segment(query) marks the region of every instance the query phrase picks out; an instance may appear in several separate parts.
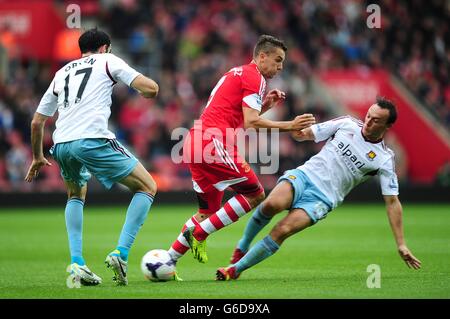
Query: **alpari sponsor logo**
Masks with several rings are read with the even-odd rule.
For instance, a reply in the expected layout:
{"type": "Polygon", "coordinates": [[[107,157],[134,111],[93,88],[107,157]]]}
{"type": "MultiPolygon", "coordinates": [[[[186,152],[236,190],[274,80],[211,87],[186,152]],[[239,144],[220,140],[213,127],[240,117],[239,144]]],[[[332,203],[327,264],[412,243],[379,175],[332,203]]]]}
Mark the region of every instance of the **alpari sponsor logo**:
{"type": "Polygon", "coordinates": [[[337,146],[341,152],[341,155],[348,158],[358,169],[362,169],[365,165],[365,163],[361,162],[356,155],[355,156],[350,148],[350,144],[345,145],[343,142],[339,142],[339,143],[337,146]]]}

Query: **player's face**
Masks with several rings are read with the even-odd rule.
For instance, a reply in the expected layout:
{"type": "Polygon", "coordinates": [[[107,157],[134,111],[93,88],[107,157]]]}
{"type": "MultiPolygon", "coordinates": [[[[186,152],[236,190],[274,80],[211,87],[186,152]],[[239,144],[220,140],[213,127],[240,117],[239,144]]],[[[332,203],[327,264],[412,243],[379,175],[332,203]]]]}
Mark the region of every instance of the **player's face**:
{"type": "Polygon", "coordinates": [[[386,109],[380,108],[377,104],[373,104],[369,109],[366,115],[362,131],[364,136],[369,139],[374,140],[378,140],[383,136],[385,132],[390,126],[387,122],[389,117],[389,111],[386,109]]]}
{"type": "Polygon", "coordinates": [[[278,72],[282,70],[283,66],[283,63],[285,59],[285,53],[283,49],[279,48],[275,48],[275,49],[267,54],[262,52],[260,58],[260,63],[259,68],[264,77],[269,78],[273,78],[278,72]]]}

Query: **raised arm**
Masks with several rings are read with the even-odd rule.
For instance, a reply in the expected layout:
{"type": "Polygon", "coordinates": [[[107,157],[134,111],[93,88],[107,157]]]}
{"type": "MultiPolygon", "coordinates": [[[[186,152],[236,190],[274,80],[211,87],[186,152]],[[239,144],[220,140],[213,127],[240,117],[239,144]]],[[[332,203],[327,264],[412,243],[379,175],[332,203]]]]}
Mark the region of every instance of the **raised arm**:
{"type": "Polygon", "coordinates": [[[421,263],[410,251],[406,245],[404,238],[402,216],[402,206],[397,195],[383,195],[384,198],[388,217],[394,237],[395,238],[400,256],[405,262],[407,266],[414,269],[418,269],[421,267],[421,263]]]}
{"type": "Polygon", "coordinates": [[[139,74],[131,83],[131,87],[132,87],[138,91],[143,97],[148,98],[152,98],[156,97],[159,91],[159,87],[157,83],[153,80],[141,74],[139,74]]]}
{"type": "Polygon", "coordinates": [[[42,114],[36,112],[31,123],[31,143],[32,149],[33,159],[26,176],[25,179],[27,182],[31,182],[33,178],[36,178],[41,168],[46,165],[51,167],[51,163],[44,157],[43,152],[43,139],[45,123],[49,117],[42,114]]]}
{"type": "Polygon", "coordinates": [[[315,117],[311,114],[305,114],[298,116],[292,121],[273,121],[266,119],[262,118],[259,111],[248,107],[243,107],[244,125],[245,128],[253,128],[257,129],[262,128],[274,129],[274,128],[278,129],[283,132],[284,131],[300,130],[308,127],[315,123],[315,117]]]}
{"type": "Polygon", "coordinates": [[[282,91],[277,89],[272,89],[266,96],[262,104],[262,107],[260,115],[264,114],[266,112],[276,105],[280,103],[285,100],[286,97],[285,92],[282,91]]]}
{"type": "Polygon", "coordinates": [[[133,88],[139,92],[143,97],[148,98],[152,98],[156,97],[159,91],[159,87],[157,83],[152,79],[143,75],[128,65],[125,61],[118,57],[113,54],[107,54],[106,59],[107,57],[106,68],[107,72],[113,81],[120,81],[133,88]]]}

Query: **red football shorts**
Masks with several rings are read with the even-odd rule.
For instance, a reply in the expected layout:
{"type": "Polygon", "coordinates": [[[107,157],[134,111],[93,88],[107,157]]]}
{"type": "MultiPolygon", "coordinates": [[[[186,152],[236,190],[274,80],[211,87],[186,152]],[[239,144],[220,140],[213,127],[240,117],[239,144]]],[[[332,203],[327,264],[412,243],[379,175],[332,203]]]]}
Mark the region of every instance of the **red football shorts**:
{"type": "Polygon", "coordinates": [[[237,193],[251,197],[258,195],[264,191],[256,175],[247,162],[239,156],[236,145],[231,144],[225,147],[221,137],[213,137],[203,140],[202,132],[195,132],[191,129],[185,140],[183,147],[183,161],[188,164],[191,172],[193,183],[193,187],[197,194],[199,202],[199,213],[208,214],[213,214],[221,207],[224,190],[229,187],[237,193]]]}

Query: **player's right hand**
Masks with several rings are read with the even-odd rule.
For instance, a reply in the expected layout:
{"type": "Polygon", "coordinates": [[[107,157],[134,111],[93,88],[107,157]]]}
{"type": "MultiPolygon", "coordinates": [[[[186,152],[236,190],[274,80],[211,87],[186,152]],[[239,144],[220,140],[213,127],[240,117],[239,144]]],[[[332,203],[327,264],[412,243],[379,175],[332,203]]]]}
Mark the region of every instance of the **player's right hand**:
{"type": "Polygon", "coordinates": [[[307,113],[299,116],[296,116],[294,120],[292,121],[291,122],[291,130],[301,130],[305,128],[307,128],[316,123],[315,118],[312,114],[307,113]]]}
{"type": "Polygon", "coordinates": [[[410,268],[416,269],[420,269],[421,265],[421,261],[415,257],[405,245],[402,245],[398,247],[398,251],[401,258],[405,261],[406,265],[410,268]]]}
{"type": "Polygon", "coordinates": [[[37,159],[33,159],[33,160],[30,166],[27,174],[25,178],[25,181],[30,182],[35,178],[38,176],[40,169],[44,166],[51,166],[52,164],[44,157],[37,159]]]}

